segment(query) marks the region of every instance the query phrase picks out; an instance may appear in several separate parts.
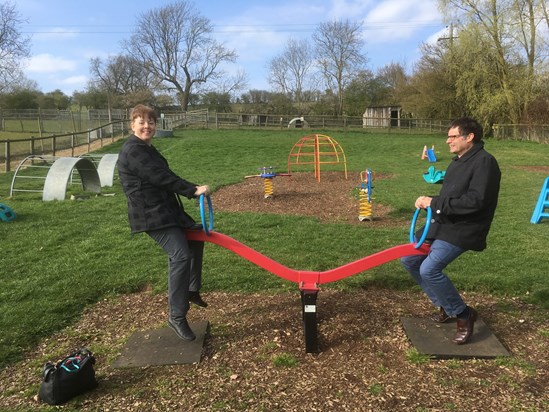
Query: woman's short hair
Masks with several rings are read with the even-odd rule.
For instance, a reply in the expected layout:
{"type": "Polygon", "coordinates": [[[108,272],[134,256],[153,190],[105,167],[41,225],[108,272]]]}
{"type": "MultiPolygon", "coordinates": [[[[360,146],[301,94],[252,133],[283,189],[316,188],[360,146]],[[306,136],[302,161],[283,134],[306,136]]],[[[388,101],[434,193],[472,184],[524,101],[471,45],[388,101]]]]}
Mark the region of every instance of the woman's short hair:
{"type": "Polygon", "coordinates": [[[135,119],[140,117],[143,118],[147,117],[154,120],[156,123],[157,117],[155,110],[150,107],[147,106],[142,104],[138,104],[133,108],[131,112],[130,119],[133,122],[135,119]]]}

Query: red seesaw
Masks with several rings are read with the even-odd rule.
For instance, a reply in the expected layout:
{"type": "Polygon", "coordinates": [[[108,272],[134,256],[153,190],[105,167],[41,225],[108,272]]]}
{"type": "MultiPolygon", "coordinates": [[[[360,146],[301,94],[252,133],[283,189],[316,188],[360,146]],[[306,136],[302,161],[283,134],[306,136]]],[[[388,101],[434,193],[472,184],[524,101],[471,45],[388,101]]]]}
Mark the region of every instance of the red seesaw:
{"type": "Polygon", "coordinates": [[[209,211],[209,226],[206,225],[204,206],[204,196],[200,196],[200,211],[204,231],[186,230],[187,239],[191,240],[209,242],[216,244],[229,250],[262,268],[284,279],[298,284],[301,294],[306,349],[306,353],[318,352],[316,309],[316,302],[319,289],[319,285],[343,279],[404,256],[413,255],[426,255],[429,251],[429,246],[423,245],[431,218],[431,210],[427,208],[427,215],[424,233],[418,242],[414,243],[414,232],[417,219],[420,209],[415,212],[410,229],[410,243],[396,246],[370,255],[336,268],[324,271],[311,271],[291,269],[273,260],[229,236],[213,231],[213,211],[211,201],[207,196],[209,211]]]}

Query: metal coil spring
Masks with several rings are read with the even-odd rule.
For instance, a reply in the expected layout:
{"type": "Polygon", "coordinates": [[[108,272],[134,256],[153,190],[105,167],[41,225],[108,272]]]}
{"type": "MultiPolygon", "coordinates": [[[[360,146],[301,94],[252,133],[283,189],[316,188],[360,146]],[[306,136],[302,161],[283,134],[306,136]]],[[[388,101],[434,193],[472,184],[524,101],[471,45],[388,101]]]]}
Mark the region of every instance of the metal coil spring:
{"type": "Polygon", "coordinates": [[[272,196],[273,196],[274,189],[273,186],[273,179],[271,178],[264,178],[264,198],[268,198],[272,196]]]}
{"type": "Polygon", "coordinates": [[[372,205],[370,201],[368,201],[368,191],[362,188],[359,192],[360,209],[359,210],[359,217],[358,217],[360,221],[366,220],[373,220],[372,213],[372,205]]]}

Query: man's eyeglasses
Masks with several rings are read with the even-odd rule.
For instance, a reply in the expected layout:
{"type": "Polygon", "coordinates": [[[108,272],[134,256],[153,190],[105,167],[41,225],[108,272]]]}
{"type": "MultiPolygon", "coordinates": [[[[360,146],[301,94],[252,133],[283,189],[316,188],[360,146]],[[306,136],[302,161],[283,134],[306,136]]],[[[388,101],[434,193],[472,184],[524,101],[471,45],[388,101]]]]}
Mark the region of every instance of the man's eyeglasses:
{"type": "Polygon", "coordinates": [[[467,135],[458,134],[454,134],[456,135],[448,135],[447,138],[453,140],[457,138],[458,137],[464,137],[467,135]]]}

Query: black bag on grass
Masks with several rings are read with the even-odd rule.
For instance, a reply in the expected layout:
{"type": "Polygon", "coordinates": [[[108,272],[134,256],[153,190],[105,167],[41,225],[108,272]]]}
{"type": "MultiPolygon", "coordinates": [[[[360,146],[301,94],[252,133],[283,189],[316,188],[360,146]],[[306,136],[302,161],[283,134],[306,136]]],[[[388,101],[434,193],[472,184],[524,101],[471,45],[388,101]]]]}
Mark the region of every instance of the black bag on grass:
{"type": "Polygon", "coordinates": [[[39,393],[39,399],[51,405],[57,405],[66,402],[72,398],[94,388],[98,385],[95,375],[94,367],[95,359],[91,351],[85,349],[81,349],[60,361],[55,365],[49,362],[44,365],[42,376],[43,380],[40,386],[39,393]]]}

